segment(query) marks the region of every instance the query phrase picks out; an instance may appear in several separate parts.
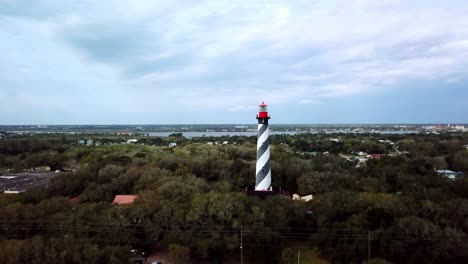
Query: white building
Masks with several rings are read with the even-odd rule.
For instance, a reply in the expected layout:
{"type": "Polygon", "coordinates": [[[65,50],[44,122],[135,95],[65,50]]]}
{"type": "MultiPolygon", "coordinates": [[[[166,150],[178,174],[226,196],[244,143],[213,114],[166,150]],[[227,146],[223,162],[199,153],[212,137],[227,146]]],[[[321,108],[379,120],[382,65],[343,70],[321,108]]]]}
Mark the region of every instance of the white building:
{"type": "Polygon", "coordinates": [[[171,143],[167,146],[171,147],[175,147],[178,145],[174,142],[171,143]]]}
{"type": "Polygon", "coordinates": [[[127,144],[133,144],[138,142],[138,140],[136,139],[129,139],[128,141],[127,139],[127,144]]]}
{"type": "Polygon", "coordinates": [[[449,170],[436,170],[436,171],[438,174],[443,176],[449,179],[454,180],[462,173],[453,171],[449,170]]]}
{"type": "Polygon", "coordinates": [[[302,196],[302,197],[297,194],[293,194],[292,199],[294,200],[298,200],[306,202],[312,201],[313,199],[313,195],[309,194],[311,195],[302,196]]]}
{"type": "Polygon", "coordinates": [[[17,194],[25,192],[27,190],[5,190],[4,193],[7,194],[17,194]]]}

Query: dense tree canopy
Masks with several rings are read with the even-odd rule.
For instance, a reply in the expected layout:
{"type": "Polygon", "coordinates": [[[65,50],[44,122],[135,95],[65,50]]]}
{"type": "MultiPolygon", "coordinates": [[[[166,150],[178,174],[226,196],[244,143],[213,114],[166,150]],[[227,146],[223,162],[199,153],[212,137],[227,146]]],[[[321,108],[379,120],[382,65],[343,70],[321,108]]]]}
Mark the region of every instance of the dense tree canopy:
{"type": "MultiPolygon", "coordinates": [[[[468,177],[450,180],[436,173],[434,169],[450,169],[468,174],[468,151],[462,147],[468,142],[467,134],[388,136],[392,143],[384,142],[376,135],[347,135],[301,134],[294,136],[271,136],[273,186],[288,194],[315,195],[311,202],[293,201],[288,195],[278,195],[261,198],[247,195],[243,190],[254,185],[256,150],[254,137],[199,138],[187,139],[175,134],[168,138],[141,138],[138,144],[111,144],[94,147],[78,146],[75,139],[41,136],[0,140],[0,168],[4,173],[44,166],[65,171],[51,181],[47,188],[30,190],[18,196],[0,195],[0,263],[79,263],[127,263],[130,248],[137,247],[168,250],[172,263],[184,263],[188,257],[207,258],[220,261],[227,256],[238,254],[242,228],[245,259],[254,263],[279,263],[290,260],[291,252],[281,250],[299,244],[306,248],[317,248],[325,258],[335,262],[361,262],[367,259],[369,240],[374,263],[417,263],[424,258],[436,263],[462,263],[468,261],[468,177]],[[136,194],[140,197],[132,205],[116,206],[111,203],[116,194],[136,194]],[[359,152],[384,155],[357,166],[359,152]],[[205,143],[228,140],[228,145],[209,145],[205,143]],[[168,142],[178,142],[175,148],[168,147],[168,142]],[[69,200],[79,194],[79,202],[69,200]]],[[[123,142],[121,138],[106,138],[101,134],[100,142],[123,142]]]]}

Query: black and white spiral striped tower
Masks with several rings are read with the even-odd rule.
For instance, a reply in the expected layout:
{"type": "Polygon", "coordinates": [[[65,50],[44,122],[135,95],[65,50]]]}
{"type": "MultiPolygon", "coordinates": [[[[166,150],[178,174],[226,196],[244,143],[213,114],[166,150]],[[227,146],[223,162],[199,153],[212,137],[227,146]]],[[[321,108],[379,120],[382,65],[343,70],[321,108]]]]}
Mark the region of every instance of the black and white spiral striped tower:
{"type": "Polygon", "coordinates": [[[268,123],[269,117],[266,104],[263,101],[259,108],[259,112],[257,116],[258,122],[257,154],[256,169],[256,176],[255,191],[267,191],[271,190],[271,177],[270,156],[269,137],[268,123]]]}

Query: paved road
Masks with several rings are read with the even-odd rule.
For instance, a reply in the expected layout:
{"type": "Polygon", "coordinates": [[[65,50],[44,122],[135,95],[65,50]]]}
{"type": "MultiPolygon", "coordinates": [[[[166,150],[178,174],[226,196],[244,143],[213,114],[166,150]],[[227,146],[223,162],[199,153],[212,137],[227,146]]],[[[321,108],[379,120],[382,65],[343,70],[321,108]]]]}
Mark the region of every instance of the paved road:
{"type": "Polygon", "coordinates": [[[61,173],[55,173],[51,172],[49,173],[24,173],[12,175],[6,175],[0,176],[0,192],[9,191],[15,191],[22,192],[28,189],[35,187],[40,187],[47,186],[50,180],[61,173]]]}

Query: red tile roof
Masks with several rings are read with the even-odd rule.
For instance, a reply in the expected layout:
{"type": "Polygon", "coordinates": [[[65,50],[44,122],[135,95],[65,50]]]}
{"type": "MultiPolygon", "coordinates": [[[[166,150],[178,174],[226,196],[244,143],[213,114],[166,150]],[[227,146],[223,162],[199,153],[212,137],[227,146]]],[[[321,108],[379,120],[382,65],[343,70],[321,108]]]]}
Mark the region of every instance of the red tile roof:
{"type": "Polygon", "coordinates": [[[130,204],[134,202],[138,197],[137,195],[116,195],[113,201],[113,204],[130,204]]]}
{"type": "Polygon", "coordinates": [[[378,159],[379,159],[383,156],[385,155],[383,154],[369,154],[371,158],[378,159]]]}
{"type": "Polygon", "coordinates": [[[71,198],[70,197],[70,202],[79,202],[80,200],[80,195],[77,195],[75,196],[71,198]]]}

